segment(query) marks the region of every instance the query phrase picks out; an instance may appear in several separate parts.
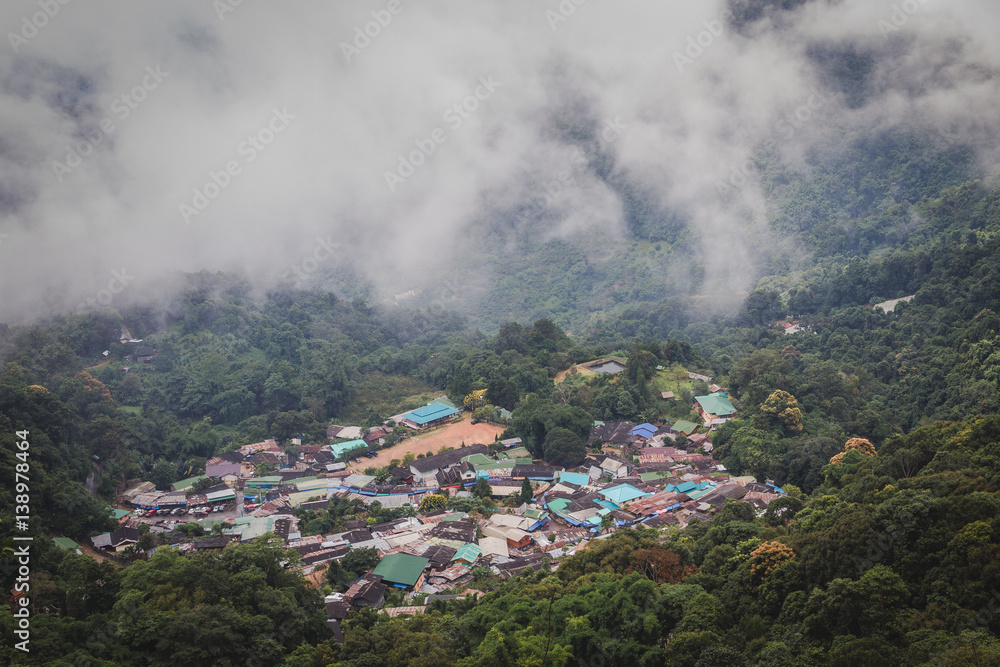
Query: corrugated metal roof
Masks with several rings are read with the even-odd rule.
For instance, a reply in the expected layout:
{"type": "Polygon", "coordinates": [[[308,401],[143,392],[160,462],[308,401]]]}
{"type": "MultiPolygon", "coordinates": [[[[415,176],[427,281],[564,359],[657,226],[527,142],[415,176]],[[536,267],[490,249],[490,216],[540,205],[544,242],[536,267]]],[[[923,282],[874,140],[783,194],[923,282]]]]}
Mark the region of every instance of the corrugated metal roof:
{"type": "Polygon", "coordinates": [[[439,402],[435,402],[403,414],[402,417],[419,425],[425,424],[454,415],[460,412],[457,408],[447,406],[439,402]]]}
{"type": "Polygon", "coordinates": [[[428,564],[429,559],[401,553],[384,556],[372,573],[383,577],[383,581],[411,586],[415,585],[421,574],[428,564]]]}

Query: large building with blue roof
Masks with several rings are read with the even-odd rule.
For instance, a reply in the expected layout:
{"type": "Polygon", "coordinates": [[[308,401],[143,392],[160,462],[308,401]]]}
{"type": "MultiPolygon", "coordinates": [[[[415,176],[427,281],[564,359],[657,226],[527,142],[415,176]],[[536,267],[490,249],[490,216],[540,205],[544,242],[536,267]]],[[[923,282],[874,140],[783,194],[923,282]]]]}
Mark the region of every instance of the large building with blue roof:
{"type": "Polygon", "coordinates": [[[459,409],[435,402],[401,415],[402,423],[410,428],[419,429],[427,428],[448,421],[452,419],[461,412],[459,409]]]}

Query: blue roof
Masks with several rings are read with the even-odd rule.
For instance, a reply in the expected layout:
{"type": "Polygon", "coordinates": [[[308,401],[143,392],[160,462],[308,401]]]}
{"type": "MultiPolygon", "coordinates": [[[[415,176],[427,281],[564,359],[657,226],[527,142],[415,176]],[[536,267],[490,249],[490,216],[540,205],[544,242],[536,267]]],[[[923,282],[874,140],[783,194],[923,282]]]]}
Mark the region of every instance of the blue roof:
{"type": "Polygon", "coordinates": [[[419,425],[426,424],[444,418],[451,416],[460,412],[457,408],[450,407],[441,403],[432,403],[402,415],[402,418],[407,419],[419,425]]]}
{"type": "Polygon", "coordinates": [[[581,486],[590,484],[590,474],[566,472],[561,472],[559,482],[565,482],[581,486]]]}
{"type": "Polygon", "coordinates": [[[628,484],[623,484],[606,489],[599,492],[600,495],[619,505],[625,502],[650,495],[628,484]]]}
{"type": "Polygon", "coordinates": [[[630,435],[639,435],[643,437],[651,437],[655,433],[658,428],[653,425],[648,423],[644,423],[633,427],[630,431],[630,435]]]}

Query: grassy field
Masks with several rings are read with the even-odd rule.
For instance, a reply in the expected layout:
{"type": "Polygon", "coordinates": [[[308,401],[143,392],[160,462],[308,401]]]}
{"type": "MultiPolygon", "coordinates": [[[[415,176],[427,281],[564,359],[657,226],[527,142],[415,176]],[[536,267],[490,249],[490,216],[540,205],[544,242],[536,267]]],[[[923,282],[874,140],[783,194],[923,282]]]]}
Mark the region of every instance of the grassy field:
{"type": "Polygon", "coordinates": [[[361,382],[354,386],[355,395],[353,401],[345,412],[344,423],[362,423],[367,418],[370,408],[374,408],[376,412],[384,418],[425,405],[445,392],[413,378],[372,373],[364,376],[361,382]]]}

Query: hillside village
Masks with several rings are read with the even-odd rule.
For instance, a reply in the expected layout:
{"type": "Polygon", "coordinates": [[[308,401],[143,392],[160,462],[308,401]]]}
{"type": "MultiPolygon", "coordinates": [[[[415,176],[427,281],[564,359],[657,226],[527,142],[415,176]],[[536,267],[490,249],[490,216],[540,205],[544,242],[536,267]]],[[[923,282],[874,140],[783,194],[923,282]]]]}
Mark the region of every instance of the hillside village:
{"type": "MultiPolygon", "coordinates": [[[[371,428],[331,424],[324,444],[279,443],[271,439],[243,446],[208,460],[204,474],[173,483],[170,491],[157,491],[151,482],[132,481],[119,493],[117,514],[121,528],[92,538],[93,547],[112,557],[147,557],[164,545],[187,551],[218,550],[233,542],[247,542],[271,533],[300,557],[293,565],[317,586],[351,553],[372,555],[378,563],[327,596],[328,623],[338,638],[344,637],[339,623],[359,607],[381,607],[391,615],[420,613],[436,597],[482,593],[476,587],[489,578],[505,579],[529,569],[555,568],[560,560],[625,526],[682,527],[695,520],[707,521],[728,500],[747,500],[761,513],[785,492],[770,482],[733,474],[712,456],[712,431],[739,413],[723,387],[709,384],[710,394],[693,397],[692,412],[700,419],[643,423],[594,421],[586,444],[588,454],[581,464],[566,469],[535,458],[518,437],[487,442],[458,442],[433,454],[405,455],[412,435],[465,421],[464,412],[444,397],[371,428]],[[401,425],[407,431],[388,450],[401,456],[385,468],[364,468],[363,457],[374,458],[401,425]],[[335,531],[310,534],[305,524],[330,514],[335,531]]],[[[712,378],[689,372],[690,380],[708,383],[712,378]]]]}

